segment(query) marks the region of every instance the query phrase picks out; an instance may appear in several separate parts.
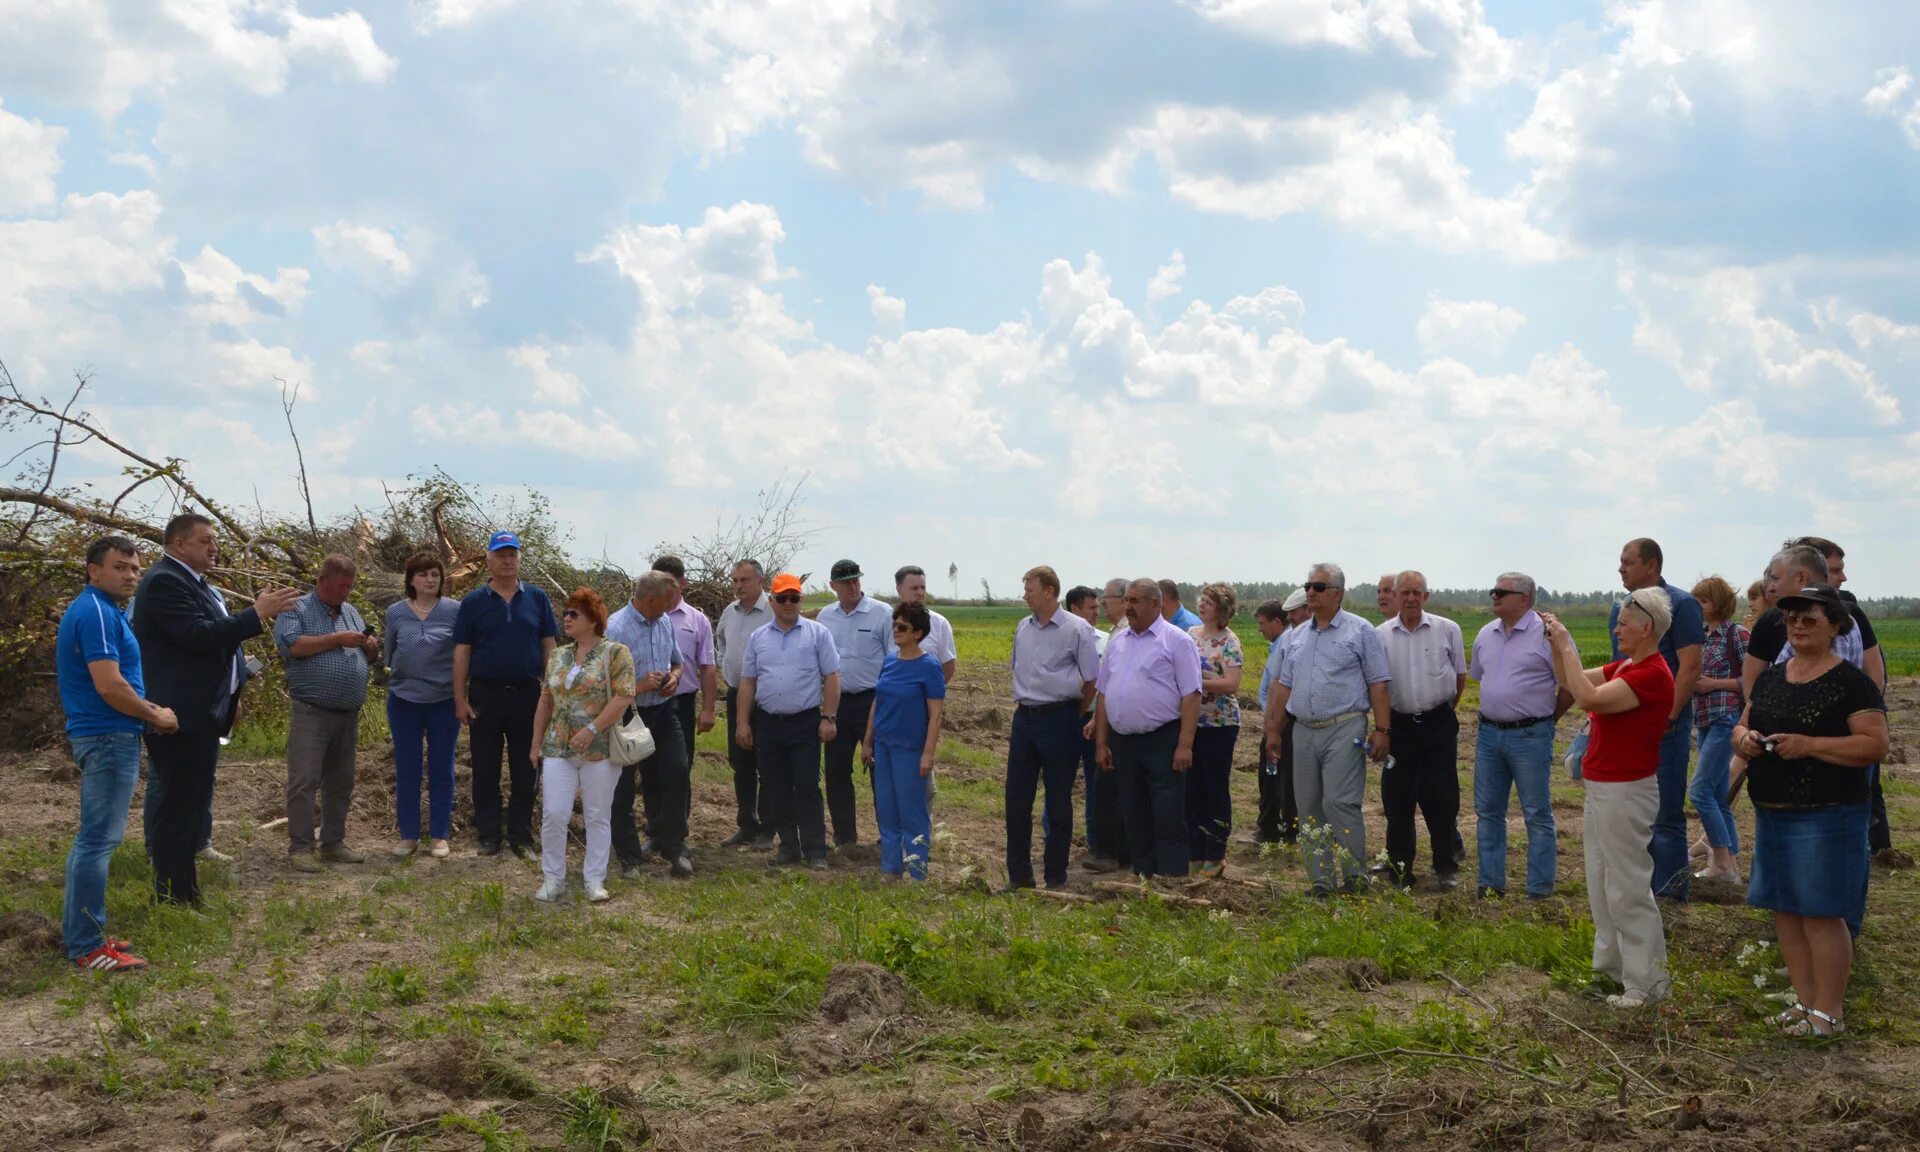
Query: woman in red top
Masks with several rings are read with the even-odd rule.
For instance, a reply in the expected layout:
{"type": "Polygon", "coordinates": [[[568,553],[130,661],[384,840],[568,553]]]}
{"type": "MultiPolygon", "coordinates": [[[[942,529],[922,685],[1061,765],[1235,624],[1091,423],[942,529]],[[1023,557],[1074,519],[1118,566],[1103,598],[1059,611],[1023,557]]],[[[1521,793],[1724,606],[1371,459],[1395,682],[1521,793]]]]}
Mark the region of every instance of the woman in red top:
{"type": "Polygon", "coordinates": [[[1623,991],[1606,998],[1614,1008],[1634,1008],[1664,999],[1670,990],[1663,921],[1652,891],[1651,827],[1659,807],[1657,773],[1661,743],[1675,696],[1674,676],[1659,652],[1659,641],[1671,623],[1671,602],[1663,589],[1652,587],[1631,592],[1619,613],[1614,636],[1626,658],[1586,671],[1567,628],[1550,614],[1542,613],[1559,683],[1591,717],[1590,739],[1581,770],[1585,786],[1584,831],[1588,895],[1595,932],[1593,968],[1620,983],[1623,991]]]}

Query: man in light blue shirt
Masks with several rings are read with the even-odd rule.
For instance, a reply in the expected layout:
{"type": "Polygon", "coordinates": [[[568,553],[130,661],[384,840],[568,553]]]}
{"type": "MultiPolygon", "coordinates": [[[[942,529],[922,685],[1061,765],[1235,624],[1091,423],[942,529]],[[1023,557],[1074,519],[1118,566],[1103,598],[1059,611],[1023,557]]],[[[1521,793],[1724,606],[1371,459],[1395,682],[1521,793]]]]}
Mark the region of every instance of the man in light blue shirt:
{"type": "Polygon", "coordinates": [[[609,617],[604,637],[627,647],[633,659],[637,690],[631,712],[643,721],[655,743],[655,752],[645,760],[622,769],[613,800],[613,845],[624,878],[636,878],[649,846],[639,840],[634,821],[635,796],[640,793],[651,848],[669,863],[670,874],[677,878],[692,876],[691,858],[686,846],[690,792],[690,764],[675,695],[684,670],[675,621],[667,612],[679,592],[675,578],[667,572],[651,571],[635,580],[632,600],[609,617]]]}
{"type": "Polygon", "coordinates": [[[890,607],[863,592],[861,568],[855,561],[845,559],[835,562],[830,570],[830,583],[837,600],[819,611],[817,619],[832,637],[840,659],[840,695],[835,736],[824,745],[826,802],[836,848],[858,842],[853,770],[874,700],[874,690],[890,645],[892,616],[890,607]]]}
{"type": "Polygon", "coordinates": [[[763,792],[763,823],[779,837],[775,864],[805,863],[812,869],[826,868],[825,816],[820,787],[821,746],[836,735],[840,693],[840,656],[825,626],[801,616],[802,585],[797,575],[781,572],[772,583],[773,621],[756,630],[748,639],[737,693],[742,714],[735,733],[740,746],[756,752],[763,792]]]}
{"type": "Polygon", "coordinates": [[[1311,618],[1287,635],[1285,659],[1271,686],[1264,727],[1269,744],[1278,746],[1283,713],[1293,719],[1294,786],[1304,828],[1315,833],[1315,843],[1303,854],[1316,897],[1359,890],[1366,854],[1361,806],[1364,794],[1366,758],[1385,759],[1391,730],[1388,662],[1379,634],[1364,618],[1341,609],[1346,589],[1344,571],[1330,562],[1313,567],[1304,586],[1311,618]],[[1366,717],[1371,710],[1375,729],[1367,735],[1366,717]]]}

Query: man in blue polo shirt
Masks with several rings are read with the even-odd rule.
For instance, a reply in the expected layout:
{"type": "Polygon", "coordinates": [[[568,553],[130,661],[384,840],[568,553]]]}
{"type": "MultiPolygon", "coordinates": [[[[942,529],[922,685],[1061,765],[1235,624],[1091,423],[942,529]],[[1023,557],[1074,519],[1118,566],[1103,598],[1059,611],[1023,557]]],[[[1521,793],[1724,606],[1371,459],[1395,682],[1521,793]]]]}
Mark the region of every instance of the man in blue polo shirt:
{"type": "MultiPolygon", "coordinates": [[[[1694,690],[1701,672],[1704,635],[1703,611],[1691,593],[1665,582],[1663,549],[1650,538],[1637,538],[1623,546],[1618,571],[1628,593],[1652,586],[1664,589],[1672,605],[1671,625],[1660,641],[1660,652],[1674,674],[1675,695],[1668,726],[1661,742],[1658,774],[1659,805],[1651,833],[1650,848],[1653,861],[1652,886],[1657,897],[1685,901],[1689,898],[1690,870],[1684,807],[1688,785],[1694,690]]],[[[1613,638],[1621,604],[1615,603],[1609,615],[1609,636],[1613,638]]],[[[1623,657],[1615,637],[1613,659],[1623,657]]]]}
{"type": "Polygon", "coordinates": [[[105,897],[110,857],[122,841],[132,793],[139,778],[141,733],[148,725],[163,735],[179,728],[173,711],[146,702],[140,653],[123,608],[138,586],[140,571],[135,543],[122,536],[106,536],[90,544],[86,557],[87,584],[64,612],[57,633],[56,672],[72,754],[81,774],[79,826],[66,865],[62,931],[69,959],[81,970],[111,972],[143,969],[147,965],[125,942],[106,937],[105,897]]]}
{"type": "Polygon", "coordinates": [[[470,727],[475,827],[480,856],[497,855],[504,835],[516,857],[533,860],[532,818],[536,780],[531,758],[533,721],[540,694],[540,678],[556,642],[557,624],[546,593],[519,580],[520,543],[515,532],[499,530],[489,540],[487,562],[490,581],[464,596],[454,624],[453,690],[456,716],[470,727]],[[500,779],[503,754],[512,788],[503,829],[500,779]]]}

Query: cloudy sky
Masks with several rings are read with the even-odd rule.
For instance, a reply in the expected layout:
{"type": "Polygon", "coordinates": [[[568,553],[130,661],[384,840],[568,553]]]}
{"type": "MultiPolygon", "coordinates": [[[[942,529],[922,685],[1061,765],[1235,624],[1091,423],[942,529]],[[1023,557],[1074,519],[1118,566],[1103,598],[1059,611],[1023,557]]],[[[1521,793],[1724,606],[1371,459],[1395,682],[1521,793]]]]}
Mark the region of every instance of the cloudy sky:
{"type": "Polygon", "coordinates": [[[1029,563],[1052,562],[1072,582],[1118,573],[1297,580],[1322,557],[1362,574],[1417,565],[1437,584],[1476,585],[1517,566],[1555,587],[1606,588],[1622,540],[1648,533],[1667,543],[1670,577],[1755,574],[1781,535],[1812,530],[1841,538],[1863,595],[1916,591],[1920,458],[1920,25],[1908,0],[1816,5],[1793,0],[1031,0],[962,4],[906,0],[0,0],[0,357],[29,391],[92,370],[97,415],[151,453],[183,456],[213,490],[290,506],[295,498],[274,377],[303,382],[300,415],[321,503],[344,511],[432,464],[478,484],[541,488],[573,527],[577,550],[628,559],[743,507],[776,476],[809,473],[810,569],[846,554],[881,572],[908,561],[1010,592],[1029,563]]]}

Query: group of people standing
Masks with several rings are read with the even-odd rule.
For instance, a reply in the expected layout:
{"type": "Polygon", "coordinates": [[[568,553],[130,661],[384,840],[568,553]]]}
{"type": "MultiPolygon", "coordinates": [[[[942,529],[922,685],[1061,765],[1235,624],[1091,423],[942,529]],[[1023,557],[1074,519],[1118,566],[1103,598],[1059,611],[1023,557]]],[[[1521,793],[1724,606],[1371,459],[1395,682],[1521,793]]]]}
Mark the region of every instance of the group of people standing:
{"type": "MultiPolygon", "coordinates": [[[[500,531],[488,541],[486,581],[454,603],[437,556],[414,556],[378,634],[348,602],[357,574],[350,558],[327,556],[309,593],[272,588],[235,613],[205,578],[218,556],[212,521],[184,513],[165,528],[165,555],[142,576],[133,542],[106,536],[88,549],[88,584],[62,617],[57,672],[82,785],[81,826],[69,858],[64,933],[75,965],[104,972],[145,966],[129,945],[105,934],[105,861],[121,838],[145,740],[149,764],[147,837],[158,899],[198,904],[197,858],[209,854],[214,767],[242,685],[259,669],[239,647],[271,624],[291,702],[286,795],[289,867],[302,872],[365,858],[345,842],[359,720],[374,660],[388,668],[387,714],[394,737],[398,857],[419,850],[423,783],[431,855],[449,855],[457,731],[471,730],[476,850],[535,858],[533,799],[540,788],[540,900],[563,896],[568,830],[577,801],[585,824],[584,894],[602,902],[612,862],[630,879],[653,854],[678,878],[693,874],[687,842],[694,738],[724,719],[738,825],[725,845],[774,850],[774,863],[823,867],[832,848],[859,842],[855,760],[871,771],[882,874],[923,880],[931,853],[936,754],[956,655],[950,622],[926,606],[924,571],[898,570],[893,606],[869,596],[854,560],[831,567],[832,603],[806,617],[801,578],[741,560],[717,627],[685,600],[685,565],[660,556],[617,611],[583,586],[555,612],[545,592],[519,579],[520,539],[500,531]],[[615,728],[644,733],[652,751],[630,765],[613,762],[615,728]]],[[[1526,831],[1525,895],[1550,897],[1557,884],[1551,788],[1555,722],[1576,704],[1590,716],[1567,761],[1585,787],[1585,840],[1596,971],[1621,987],[1611,1002],[1635,1007],[1668,994],[1660,898],[1686,900],[1691,876],[1683,806],[1690,795],[1702,823],[1700,878],[1738,880],[1740,845],[1731,802],[1744,782],[1757,812],[1748,902],[1773,910],[1799,1002],[1777,1023],[1810,1035],[1835,1032],[1866,899],[1868,853],[1889,843],[1876,766],[1885,752],[1884,667],[1869,622],[1844,592],[1844,554],[1830,540],[1791,540],[1750,593],[1750,625],[1734,621],[1733,587],[1713,576],[1684,591],[1664,580],[1664,554],[1651,539],[1628,542],[1618,568],[1627,594],[1609,618],[1613,661],[1587,671],[1565,625],[1535,607],[1535,582],[1522,572],[1500,574],[1470,656],[1457,623],[1426,611],[1427,581],[1414,569],[1381,577],[1378,626],[1345,609],[1347,577],[1337,564],[1315,564],[1298,591],[1254,610],[1269,649],[1260,683],[1259,813],[1250,842],[1298,844],[1314,896],[1359,892],[1369,881],[1363,807],[1368,761],[1380,764],[1389,881],[1416,883],[1416,815],[1425,823],[1435,882],[1455,888],[1467,853],[1458,826],[1457,710],[1469,676],[1480,684],[1473,784],[1480,896],[1506,895],[1508,799],[1517,791],[1526,831]]],[[[1205,584],[1190,611],[1172,580],[1120,579],[1066,590],[1052,567],[1028,570],[1011,654],[1013,713],[1004,785],[1008,884],[1033,887],[1032,809],[1042,801],[1041,883],[1066,885],[1074,825],[1072,792],[1085,774],[1086,869],[1152,879],[1222,872],[1232,825],[1230,787],[1245,662],[1230,585],[1205,584]]]]}

